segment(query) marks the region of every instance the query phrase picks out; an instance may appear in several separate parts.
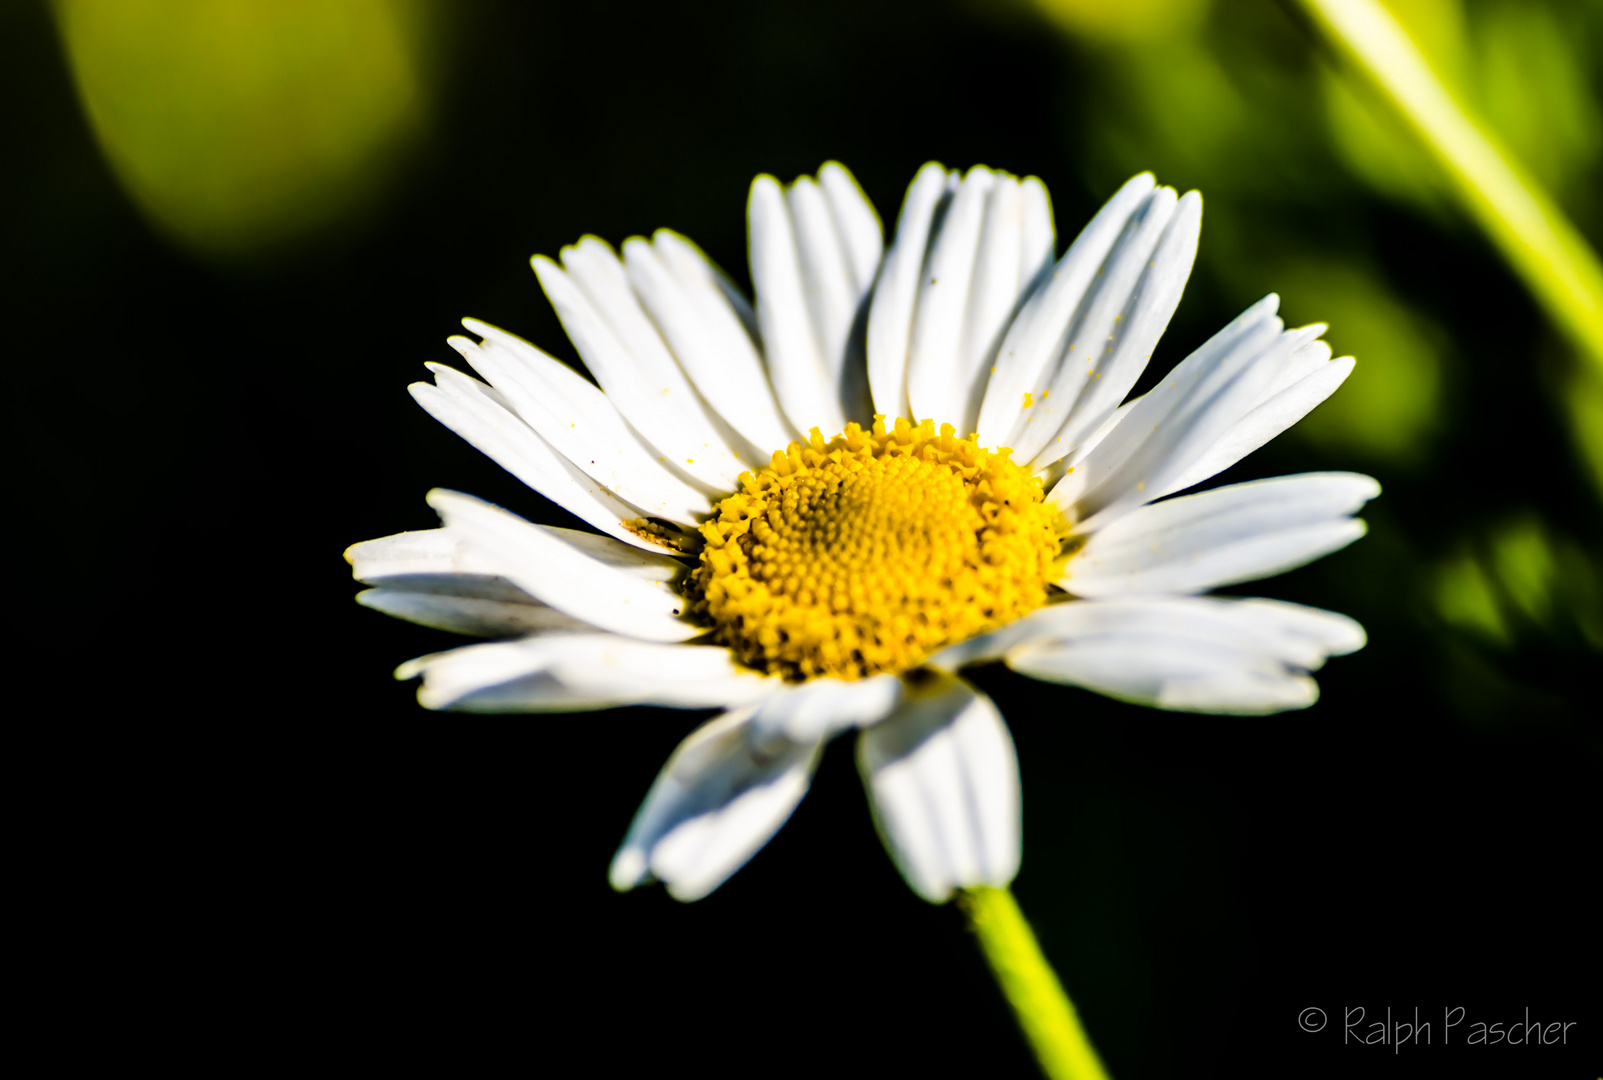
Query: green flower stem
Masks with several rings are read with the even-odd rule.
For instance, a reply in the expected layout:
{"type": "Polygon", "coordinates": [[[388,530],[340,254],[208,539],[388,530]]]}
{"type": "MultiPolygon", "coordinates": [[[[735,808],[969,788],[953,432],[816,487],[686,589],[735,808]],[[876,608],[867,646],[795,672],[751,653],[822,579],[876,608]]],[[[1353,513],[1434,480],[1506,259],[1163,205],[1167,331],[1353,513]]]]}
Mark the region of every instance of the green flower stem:
{"type": "Polygon", "coordinates": [[[1108,1080],[1108,1076],[1080,1022],[1075,1010],[1011,893],[1006,889],[982,887],[961,891],[958,899],[1004,994],[1012,1008],[1046,1076],[1053,1080],[1108,1080]]]}
{"type": "Polygon", "coordinates": [[[1595,375],[1603,378],[1603,267],[1584,239],[1530,175],[1468,116],[1433,72],[1408,35],[1378,0],[1297,0],[1320,32],[1379,90],[1443,168],[1464,205],[1561,329],[1572,339],[1592,365],[1595,375]]]}

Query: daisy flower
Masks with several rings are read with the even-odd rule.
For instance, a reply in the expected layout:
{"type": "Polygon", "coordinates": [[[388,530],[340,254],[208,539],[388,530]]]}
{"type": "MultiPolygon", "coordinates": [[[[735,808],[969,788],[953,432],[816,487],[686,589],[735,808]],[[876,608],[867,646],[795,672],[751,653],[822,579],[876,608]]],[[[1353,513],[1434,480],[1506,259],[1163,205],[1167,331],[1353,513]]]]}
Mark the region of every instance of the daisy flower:
{"type": "Polygon", "coordinates": [[[1264,445],[1334,391],[1354,366],[1319,340],[1325,326],[1285,330],[1272,294],[1243,312],[1144,394],[1127,401],[1179,301],[1196,253],[1202,203],[1141,175],[1124,184],[1058,259],[1050,200],[1042,182],[976,166],[963,175],[930,163],[911,182],[888,251],[877,214],[845,168],[833,163],[787,186],[765,175],[753,182],[747,213],[755,306],[686,238],[666,230],[613,247],[591,236],[532,266],[594,382],[522,339],[473,319],[451,343],[480,378],[441,364],[410,392],[433,416],[595,532],[539,525],[463,493],[429,492],[444,527],[358,543],[347,552],[365,605],[421,624],[493,639],[404,663],[397,677],[421,677],[420,703],[434,709],[567,712],[639,704],[723,711],[686,737],[651,787],[610,867],[618,890],[656,879],[684,901],[713,891],[773,836],[804,795],[826,742],[852,728],[876,827],[910,887],[929,902],[1014,879],[1020,860],[1020,790],[1015,748],[997,707],[961,676],[967,666],[997,661],[1022,674],[1167,709],[1254,715],[1309,706],[1318,694],[1309,672],[1364,643],[1363,630],[1348,617],[1273,600],[1205,597],[1207,590],[1277,574],[1345,546],[1365,532],[1353,514],[1379,491],[1373,479],[1349,473],[1306,473],[1182,494],[1264,445]]]}

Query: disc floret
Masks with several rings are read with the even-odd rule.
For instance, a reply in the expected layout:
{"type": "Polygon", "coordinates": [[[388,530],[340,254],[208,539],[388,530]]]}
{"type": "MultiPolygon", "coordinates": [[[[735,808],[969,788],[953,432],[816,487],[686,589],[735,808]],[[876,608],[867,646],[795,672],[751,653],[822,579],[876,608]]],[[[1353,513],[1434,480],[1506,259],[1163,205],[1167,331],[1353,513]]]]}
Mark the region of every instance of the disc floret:
{"type": "Polygon", "coordinates": [[[722,500],[701,531],[706,543],[690,584],[696,608],[743,663],[797,681],[822,676],[850,678],[912,669],[937,648],[1012,621],[1045,603],[1064,535],[1062,516],[1044,497],[1039,478],[1010,460],[1010,449],[983,449],[973,437],[958,438],[952,425],[898,419],[890,428],[878,415],[870,432],[853,423],[827,442],[815,427],[807,443],[793,442],[760,471],[740,474],[738,491],[722,500]]]}

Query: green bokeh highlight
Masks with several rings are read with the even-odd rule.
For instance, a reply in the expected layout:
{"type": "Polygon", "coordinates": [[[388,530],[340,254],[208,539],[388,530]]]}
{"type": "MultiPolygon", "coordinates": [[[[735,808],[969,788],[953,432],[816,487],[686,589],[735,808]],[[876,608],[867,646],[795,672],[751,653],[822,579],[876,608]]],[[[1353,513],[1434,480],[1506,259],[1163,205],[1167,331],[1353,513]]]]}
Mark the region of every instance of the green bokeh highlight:
{"type": "Polygon", "coordinates": [[[1117,4],[1104,0],[1039,0],[1042,10],[1068,32],[1091,39],[1124,44],[1145,44],[1194,32],[1210,6],[1209,0],[1123,0],[1117,4]]]}
{"type": "Polygon", "coordinates": [[[1326,337],[1338,355],[1353,355],[1360,360],[1340,390],[1294,428],[1303,437],[1330,449],[1332,453],[1357,452],[1368,458],[1411,468],[1418,463],[1443,416],[1444,357],[1448,337],[1424,315],[1394,297],[1376,273],[1358,265],[1328,259],[1299,261],[1278,268],[1285,298],[1282,308],[1290,326],[1318,321],[1331,324],[1326,337]]]}
{"type": "Polygon", "coordinates": [[[382,198],[423,131],[428,95],[419,69],[431,12],[417,0],[58,0],[54,12],[78,93],[98,142],[129,196],[158,230],[190,251],[227,261],[246,260],[292,248],[324,233],[360,221],[382,198]]]}
{"type": "Polygon", "coordinates": [[[1441,621],[1500,649],[1512,648],[1521,637],[1534,635],[1551,641],[1568,642],[1592,652],[1603,651],[1603,574],[1581,544],[1549,527],[1534,511],[1526,511],[1497,523],[1486,535],[1472,538],[1436,568],[1432,589],[1432,606],[1441,621]]]}

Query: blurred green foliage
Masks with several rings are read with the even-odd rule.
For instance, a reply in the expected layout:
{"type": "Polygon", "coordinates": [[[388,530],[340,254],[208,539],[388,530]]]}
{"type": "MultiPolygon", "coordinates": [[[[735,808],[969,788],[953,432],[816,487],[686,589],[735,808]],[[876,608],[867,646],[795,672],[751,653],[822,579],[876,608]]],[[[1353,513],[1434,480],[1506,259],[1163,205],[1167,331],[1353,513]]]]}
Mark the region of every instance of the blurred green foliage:
{"type": "Polygon", "coordinates": [[[1555,640],[1562,640],[1603,652],[1603,584],[1597,567],[1579,543],[1552,530],[1531,510],[1497,524],[1485,537],[1470,538],[1437,568],[1432,585],[1434,609],[1443,622],[1501,650],[1513,647],[1521,636],[1534,632],[1555,640]]]}
{"type": "MultiPolygon", "coordinates": [[[[1362,229],[1327,234],[1303,228],[1265,229],[1266,217],[1321,213],[1340,223],[1366,189],[1421,214],[1438,226],[1454,227],[1443,178],[1415,138],[1383,104],[1316,55],[1305,29],[1269,0],[1207,6],[1195,0],[1147,0],[1136,6],[1095,4],[1087,0],[1034,0],[1041,10],[1067,31],[1088,62],[1087,82],[1107,88],[1086,98],[1102,115],[1086,117],[1092,133],[1085,169],[1097,187],[1106,187],[1134,171],[1152,167],[1171,182],[1202,188],[1209,201],[1203,264],[1242,305],[1273,287],[1282,290],[1290,317],[1331,321],[1333,344],[1360,361],[1347,387],[1298,431],[1326,446],[1347,448],[1368,459],[1400,463],[1418,460],[1435,430],[1444,373],[1454,366],[1450,342],[1373,270],[1376,238],[1362,229]]],[[[1393,0],[1388,4],[1443,79],[1552,190],[1583,229],[1597,226],[1603,209],[1603,115],[1587,74],[1599,70],[1600,4],[1492,0],[1464,5],[1455,0],[1393,0]]]]}
{"type": "Polygon", "coordinates": [[[1194,32],[1208,10],[1210,0],[1127,0],[1123,3],[1108,3],[1104,0],[1040,0],[1041,8],[1069,33],[1091,39],[1126,44],[1141,44],[1194,32]]]}
{"type": "Polygon", "coordinates": [[[364,210],[383,195],[421,132],[429,99],[421,67],[432,11],[423,0],[59,0],[53,8],[80,98],[101,147],[129,195],[157,228],[189,250],[234,262],[280,251],[364,217],[364,210]]]}
{"type": "Polygon", "coordinates": [[[1567,372],[1558,393],[1568,412],[1577,452],[1590,471],[1597,489],[1603,492],[1603,383],[1589,369],[1579,368],[1567,372]]]}
{"type": "Polygon", "coordinates": [[[1574,213],[1595,228],[1599,222],[1598,169],[1603,149],[1603,108],[1587,83],[1587,66],[1599,63],[1595,51],[1599,4],[1585,2],[1554,6],[1520,0],[1501,0],[1483,5],[1472,24],[1474,69],[1463,88],[1473,105],[1528,169],[1574,213]],[[1589,32],[1577,23],[1590,7],[1594,26],[1589,32]]]}
{"type": "Polygon", "coordinates": [[[1357,451],[1370,461],[1382,461],[1398,467],[1414,467],[1442,417],[1445,356],[1449,349],[1449,338],[1429,317],[1400,301],[1371,266],[1335,258],[1310,258],[1276,266],[1277,287],[1284,293],[1283,311],[1292,324],[1322,321],[1331,325],[1330,338],[1341,352],[1361,359],[1342,389],[1292,430],[1328,449],[1332,457],[1357,451]]]}

